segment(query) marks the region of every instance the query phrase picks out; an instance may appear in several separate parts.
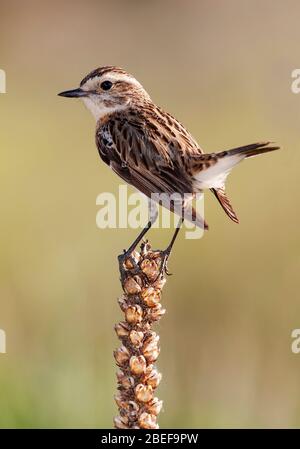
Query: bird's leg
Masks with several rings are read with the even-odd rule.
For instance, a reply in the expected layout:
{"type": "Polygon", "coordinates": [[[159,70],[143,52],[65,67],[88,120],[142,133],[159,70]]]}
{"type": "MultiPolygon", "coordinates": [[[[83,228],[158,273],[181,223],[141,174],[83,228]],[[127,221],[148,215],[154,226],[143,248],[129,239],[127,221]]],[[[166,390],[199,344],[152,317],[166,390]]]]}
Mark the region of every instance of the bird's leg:
{"type": "Polygon", "coordinates": [[[122,280],[126,277],[126,273],[124,269],[124,264],[128,259],[132,266],[131,274],[134,274],[140,270],[136,261],[132,255],[133,252],[136,248],[139,243],[140,242],[156,220],[158,213],[157,207],[155,203],[150,199],[148,199],[149,220],[147,224],[127,250],[124,249],[123,254],[118,256],[119,266],[122,280]]]}
{"type": "Polygon", "coordinates": [[[119,267],[120,270],[122,281],[126,276],[124,268],[124,263],[128,260],[131,264],[133,268],[133,272],[131,271],[132,274],[136,274],[134,272],[139,270],[137,263],[132,255],[133,252],[138,244],[151,227],[152,226],[152,222],[150,220],[147,224],[127,250],[124,249],[123,254],[118,255],[119,267]]]}
{"type": "Polygon", "coordinates": [[[170,256],[172,249],[173,246],[180,230],[183,223],[184,219],[181,217],[178,223],[170,243],[166,249],[160,252],[161,254],[161,262],[158,277],[164,274],[171,275],[171,274],[168,270],[167,264],[169,256],[170,256]]]}

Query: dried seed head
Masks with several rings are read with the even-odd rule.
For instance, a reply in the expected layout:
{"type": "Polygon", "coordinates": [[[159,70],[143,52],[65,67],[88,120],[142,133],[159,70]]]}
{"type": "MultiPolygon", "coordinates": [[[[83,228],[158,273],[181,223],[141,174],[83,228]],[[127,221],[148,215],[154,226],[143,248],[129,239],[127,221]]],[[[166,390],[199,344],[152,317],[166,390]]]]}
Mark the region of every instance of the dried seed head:
{"type": "Polygon", "coordinates": [[[117,378],[120,385],[125,389],[129,389],[133,387],[135,382],[133,377],[129,376],[125,374],[121,371],[120,370],[117,374],[117,378]]]}
{"type": "Polygon", "coordinates": [[[133,411],[138,412],[139,408],[138,404],[134,401],[129,401],[128,404],[128,408],[132,410],[133,411]]]}
{"type": "Polygon", "coordinates": [[[141,346],[144,337],[144,333],[140,331],[132,330],[129,335],[129,338],[132,344],[137,347],[141,346]]]}
{"type": "Polygon", "coordinates": [[[149,413],[157,416],[160,412],[162,408],[163,402],[163,401],[155,397],[146,405],[147,409],[147,410],[149,413]]]}
{"type": "Polygon", "coordinates": [[[133,269],[134,267],[134,265],[131,260],[132,258],[137,265],[140,259],[140,254],[136,251],[135,251],[131,254],[131,258],[127,258],[125,261],[124,266],[125,264],[125,268],[129,269],[133,269]]]}
{"type": "Polygon", "coordinates": [[[155,290],[153,287],[144,287],[141,292],[141,296],[143,299],[147,296],[152,294],[155,290]]]}
{"type": "Polygon", "coordinates": [[[128,429],[128,418],[125,416],[118,416],[114,418],[114,424],[116,428],[121,429],[128,429]]]}
{"type": "Polygon", "coordinates": [[[152,414],[146,413],[148,412],[143,412],[139,417],[138,421],[140,428],[145,429],[157,429],[158,427],[158,426],[156,422],[156,416],[152,414]]]}
{"type": "Polygon", "coordinates": [[[144,357],[142,356],[132,356],[129,363],[131,372],[136,375],[140,375],[144,373],[146,368],[146,361],[144,357]]]}
{"type": "Polygon", "coordinates": [[[148,307],[154,307],[160,300],[160,291],[157,289],[152,288],[154,287],[144,288],[141,294],[142,297],[144,301],[148,307]]]}
{"type": "Polygon", "coordinates": [[[159,340],[159,337],[155,331],[151,331],[148,333],[147,340],[146,338],[145,343],[156,342],[160,341],[159,340]]]}
{"type": "Polygon", "coordinates": [[[124,296],[123,296],[118,299],[118,301],[119,305],[122,311],[125,312],[125,311],[128,306],[127,302],[127,298],[124,296]]]}
{"type": "Polygon", "coordinates": [[[114,355],[120,370],[117,374],[118,382],[118,393],[115,398],[119,411],[119,416],[114,421],[116,428],[124,429],[131,428],[158,429],[157,417],[162,407],[162,401],[154,397],[154,392],[161,380],[161,375],[153,365],[159,354],[159,338],[152,328],[154,322],[159,320],[165,312],[160,303],[162,289],[165,282],[164,276],[160,274],[162,259],[161,251],[152,252],[149,244],[142,243],[140,253],[134,252],[131,257],[124,260],[120,269],[123,291],[123,295],[119,300],[120,307],[124,313],[126,319],[115,325],[116,334],[122,342],[123,346],[115,351],[114,355]]]}
{"type": "Polygon", "coordinates": [[[128,361],[130,356],[128,349],[124,346],[122,346],[115,351],[114,352],[114,356],[116,361],[119,366],[125,365],[128,361]]]}
{"type": "Polygon", "coordinates": [[[137,413],[138,415],[139,408],[138,404],[134,401],[132,401],[124,400],[121,395],[117,395],[116,397],[115,395],[115,400],[118,406],[122,416],[126,416],[128,419],[128,416],[131,420],[137,418],[137,413]]]}
{"type": "Polygon", "coordinates": [[[154,365],[151,363],[150,362],[147,366],[145,373],[145,376],[149,376],[154,368],[154,365]]]}
{"type": "Polygon", "coordinates": [[[125,312],[126,321],[133,324],[137,323],[142,321],[143,314],[143,310],[142,309],[139,305],[135,305],[135,306],[128,306],[125,312]]]}
{"type": "Polygon", "coordinates": [[[159,251],[153,251],[151,254],[151,259],[157,259],[161,260],[161,252],[159,251]]]}
{"type": "Polygon", "coordinates": [[[117,336],[121,338],[124,337],[128,336],[130,329],[129,324],[125,322],[121,322],[115,325],[115,329],[117,336]]]}
{"type": "Polygon", "coordinates": [[[115,395],[114,398],[116,403],[119,408],[125,408],[127,407],[127,403],[123,400],[122,396],[118,394],[119,395],[115,395]]]}
{"type": "Polygon", "coordinates": [[[126,412],[129,417],[129,418],[132,422],[133,419],[134,421],[137,419],[138,411],[139,413],[139,408],[138,404],[134,401],[128,401],[127,406],[127,408],[126,412]]]}
{"type": "Polygon", "coordinates": [[[158,347],[152,350],[147,352],[145,350],[144,354],[147,360],[147,361],[154,362],[157,360],[160,352],[160,350],[158,347]]]}
{"type": "Polygon", "coordinates": [[[135,389],[135,393],[137,400],[141,402],[146,403],[153,399],[153,390],[151,386],[149,385],[138,384],[135,389]]]}
{"type": "Polygon", "coordinates": [[[166,278],[164,277],[157,277],[159,278],[155,281],[154,286],[157,289],[161,291],[164,286],[166,282],[166,278]]]}
{"type": "Polygon", "coordinates": [[[141,281],[139,277],[137,276],[133,276],[135,277],[128,277],[124,282],[124,288],[127,293],[131,295],[138,294],[141,290],[141,281]]]}
{"type": "Polygon", "coordinates": [[[144,333],[146,333],[151,330],[151,323],[150,323],[146,321],[146,322],[143,323],[143,329],[144,333]]]}
{"type": "Polygon", "coordinates": [[[150,280],[155,280],[159,275],[159,269],[157,264],[155,260],[153,260],[146,258],[141,263],[141,265],[140,265],[143,272],[148,278],[150,280]]]}
{"type": "Polygon", "coordinates": [[[148,310],[148,314],[150,319],[154,321],[157,321],[165,314],[166,310],[162,308],[161,304],[159,303],[155,305],[155,306],[148,310]]]}
{"type": "Polygon", "coordinates": [[[158,372],[156,368],[153,368],[149,374],[145,374],[144,379],[145,377],[145,382],[149,385],[151,385],[153,389],[157,388],[162,378],[162,374],[159,372],[158,372]]]}
{"type": "Polygon", "coordinates": [[[158,336],[153,332],[151,336],[146,339],[143,346],[143,353],[146,359],[151,362],[155,362],[157,360],[160,350],[158,346],[159,338],[159,336],[158,336]]]}

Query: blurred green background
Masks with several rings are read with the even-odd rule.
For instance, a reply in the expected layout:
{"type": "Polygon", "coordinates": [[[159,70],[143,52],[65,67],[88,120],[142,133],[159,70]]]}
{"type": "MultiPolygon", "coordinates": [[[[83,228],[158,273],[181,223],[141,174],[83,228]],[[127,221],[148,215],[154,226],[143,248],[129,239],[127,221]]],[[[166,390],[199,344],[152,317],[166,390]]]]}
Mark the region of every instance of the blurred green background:
{"type": "MultiPolygon", "coordinates": [[[[210,230],[202,240],[186,240],[181,232],[169,264],[173,273],[164,290],[163,303],[168,312],[157,328],[160,333],[162,350],[158,365],[164,376],[157,395],[165,401],[160,420],[161,427],[289,427],[300,426],[300,356],[291,352],[291,330],[300,327],[299,270],[299,138],[300,96],[291,92],[291,71],[300,66],[299,1],[287,0],[123,1],[0,1],[0,66],[7,74],[7,94],[0,95],[1,195],[1,240],[0,327],[7,333],[7,355],[0,354],[0,427],[111,427],[116,408],[112,398],[116,390],[115,367],[112,352],[118,345],[112,326],[122,317],[116,299],[121,294],[116,257],[133,239],[138,231],[125,229],[99,230],[96,226],[96,196],[103,191],[117,192],[120,181],[99,159],[94,142],[94,119],[81,103],[56,97],[58,92],[75,87],[90,70],[103,65],[119,65],[139,79],[155,101],[182,121],[206,151],[216,151],[265,139],[274,140],[283,147],[282,151],[247,161],[234,170],[227,183],[228,192],[240,218],[240,226],[229,221],[210,192],[206,196],[205,211],[210,230]]],[[[149,236],[154,247],[165,247],[173,231],[154,229],[149,236]]]]}

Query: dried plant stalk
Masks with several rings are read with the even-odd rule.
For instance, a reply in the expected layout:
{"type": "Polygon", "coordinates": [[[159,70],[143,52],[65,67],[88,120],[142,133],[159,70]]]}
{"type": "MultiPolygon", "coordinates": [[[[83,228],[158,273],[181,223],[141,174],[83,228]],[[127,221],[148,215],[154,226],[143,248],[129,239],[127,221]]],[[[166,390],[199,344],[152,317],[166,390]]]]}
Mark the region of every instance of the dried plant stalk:
{"type": "Polygon", "coordinates": [[[115,417],[114,424],[116,428],[125,429],[158,429],[157,417],[162,407],[162,401],[154,396],[155,391],[161,380],[161,375],[154,366],[160,352],[159,343],[159,336],[152,329],[153,324],[159,320],[166,313],[160,302],[162,289],[165,283],[164,273],[159,273],[162,261],[162,254],[158,251],[152,251],[149,243],[142,243],[140,252],[134,252],[131,259],[123,260],[122,256],[119,256],[121,279],[124,294],[119,300],[119,305],[124,314],[124,321],[119,322],[115,327],[116,334],[122,343],[121,347],[114,352],[114,356],[119,369],[117,374],[118,386],[118,393],[115,398],[119,411],[119,416],[115,417]]]}

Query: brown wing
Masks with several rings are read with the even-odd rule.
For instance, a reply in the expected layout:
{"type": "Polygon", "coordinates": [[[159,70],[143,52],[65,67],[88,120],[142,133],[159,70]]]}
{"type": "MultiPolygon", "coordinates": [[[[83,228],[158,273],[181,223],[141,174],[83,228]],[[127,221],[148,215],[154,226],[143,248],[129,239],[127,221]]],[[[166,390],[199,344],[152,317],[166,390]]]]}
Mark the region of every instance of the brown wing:
{"type": "MultiPolygon", "coordinates": [[[[124,180],[149,197],[154,193],[172,195],[172,201],[175,194],[180,194],[170,205],[172,210],[181,215],[183,209],[192,211],[189,203],[193,196],[193,189],[192,180],[186,170],[184,152],[189,145],[180,143],[180,132],[167,124],[167,116],[159,115],[160,111],[152,111],[145,114],[138,114],[134,111],[126,111],[126,116],[122,113],[117,113],[99,127],[96,136],[97,144],[101,158],[124,180]]],[[[193,221],[200,227],[207,227],[202,218],[197,216],[192,212],[193,221]]],[[[196,144],[191,140],[190,144],[196,155],[196,144]]],[[[165,207],[169,207],[167,199],[166,203],[161,202],[165,207]]],[[[188,140],[188,135],[186,131],[183,138],[188,140]]]]}
{"type": "Polygon", "coordinates": [[[134,112],[126,111],[126,118],[122,112],[116,114],[99,128],[96,135],[98,149],[103,160],[120,176],[148,196],[152,193],[178,193],[183,194],[192,192],[192,182],[185,169],[184,162],[176,136],[170,135],[169,129],[147,114],[141,115],[134,112]]]}

